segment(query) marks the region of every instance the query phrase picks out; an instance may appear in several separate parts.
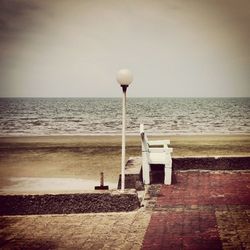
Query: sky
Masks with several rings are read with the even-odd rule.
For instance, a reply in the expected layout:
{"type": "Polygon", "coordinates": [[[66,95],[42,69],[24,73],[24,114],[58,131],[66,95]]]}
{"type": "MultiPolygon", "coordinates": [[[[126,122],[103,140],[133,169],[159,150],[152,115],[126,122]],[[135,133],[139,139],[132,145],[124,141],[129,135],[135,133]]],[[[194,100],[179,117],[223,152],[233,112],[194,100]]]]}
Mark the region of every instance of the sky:
{"type": "Polygon", "coordinates": [[[121,89],[116,81],[116,72],[122,68],[128,68],[133,72],[134,79],[128,90],[128,96],[133,97],[250,97],[250,0],[66,0],[0,0],[0,97],[121,97],[121,89]]]}

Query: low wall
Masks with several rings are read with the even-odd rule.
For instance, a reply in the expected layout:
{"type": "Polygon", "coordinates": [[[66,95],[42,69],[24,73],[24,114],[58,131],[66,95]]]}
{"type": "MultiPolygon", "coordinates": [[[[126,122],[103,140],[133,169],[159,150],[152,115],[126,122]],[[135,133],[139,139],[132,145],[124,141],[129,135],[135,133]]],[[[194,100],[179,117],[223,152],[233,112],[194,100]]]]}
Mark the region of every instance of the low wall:
{"type": "Polygon", "coordinates": [[[66,194],[60,194],[18,195],[0,195],[0,215],[16,215],[39,214],[59,214],[82,213],[112,212],[131,211],[139,208],[140,204],[139,201],[138,196],[135,190],[125,190],[125,192],[115,191],[98,191],[82,193],[66,194]]]}
{"type": "MultiPolygon", "coordinates": [[[[178,170],[189,170],[193,169],[208,170],[250,170],[250,156],[216,156],[212,157],[202,156],[196,156],[184,157],[176,156],[172,158],[172,167],[173,171],[178,170]]],[[[131,157],[128,161],[126,165],[125,172],[125,188],[134,188],[138,190],[142,190],[143,188],[141,165],[141,157],[131,157]]],[[[150,176],[152,182],[155,178],[156,183],[163,183],[164,168],[162,172],[152,172],[150,176]]],[[[121,178],[120,176],[118,184],[118,188],[120,188],[121,178]]]]}
{"type": "MultiPolygon", "coordinates": [[[[104,190],[67,194],[36,194],[14,195],[0,195],[0,215],[13,215],[36,214],[59,214],[82,213],[113,212],[131,211],[139,208],[140,204],[138,196],[134,189],[128,189],[123,192],[116,190],[112,190],[108,191],[104,190]]],[[[208,170],[239,170],[250,169],[250,156],[223,156],[219,157],[173,157],[173,170],[203,169],[208,170]]],[[[134,188],[141,191],[143,188],[141,172],[141,157],[132,157],[127,163],[125,172],[126,176],[125,181],[126,179],[125,188],[134,188]]],[[[120,179],[118,185],[120,187],[120,179]]]]}
{"type": "Polygon", "coordinates": [[[195,169],[216,170],[241,170],[250,169],[250,156],[216,156],[212,157],[200,156],[191,157],[193,156],[189,157],[173,157],[172,160],[172,166],[173,170],[182,170],[195,169]]]}
{"type": "MultiPolygon", "coordinates": [[[[144,186],[142,180],[142,172],[141,161],[141,157],[136,157],[130,157],[126,164],[125,169],[125,188],[129,188],[139,190],[137,191],[144,190],[144,186]]],[[[116,188],[120,189],[121,187],[121,175],[120,173],[118,183],[118,187],[116,188]]]]}

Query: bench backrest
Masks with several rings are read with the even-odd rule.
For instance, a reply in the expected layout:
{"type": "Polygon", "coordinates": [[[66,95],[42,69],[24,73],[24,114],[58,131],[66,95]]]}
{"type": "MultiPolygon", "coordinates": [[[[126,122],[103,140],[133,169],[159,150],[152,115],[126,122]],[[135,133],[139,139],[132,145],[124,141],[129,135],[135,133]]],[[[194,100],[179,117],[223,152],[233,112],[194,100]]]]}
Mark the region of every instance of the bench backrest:
{"type": "Polygon", "coordinates": [[[170,144],[170,140],[157,140],[149,141],[146,134],[144,130],[144,125],[142,124],[140,124],[140,131],[142,147],[142,152],[157,152],[162,153],[163,151],[163,149],[166,153],[170,153],[174,150],[173,149],[168,147],[168,144],[170,144]]]}

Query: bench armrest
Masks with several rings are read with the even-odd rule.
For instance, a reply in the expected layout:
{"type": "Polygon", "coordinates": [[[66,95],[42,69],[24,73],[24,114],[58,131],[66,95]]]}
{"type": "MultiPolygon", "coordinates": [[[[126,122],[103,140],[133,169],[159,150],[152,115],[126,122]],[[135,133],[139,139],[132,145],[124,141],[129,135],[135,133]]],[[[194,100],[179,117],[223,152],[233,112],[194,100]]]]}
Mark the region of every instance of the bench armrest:
{"type": "Polygon", "coordinates": [[[162,146],[170,144],[170,140],[155,140],[153,141],[148,141],[148,145],[151,146],[162,146]]]}
{"type": "Polygon", "coordinates": [[[159,147],[157,148],[153,147],[148,149],[150,150],[145,152],[152,153],[165,153],[169,154],[173,152],[173,148],[167,148],[169,147],[165,148],[161,147],[160,149],[159,147]]]}
{"type": "Polygon", "coordinates": [[[166,151],[164,152],[171,153],[173,152],[173,148],[168,148],[164,150],[166,151]]]}

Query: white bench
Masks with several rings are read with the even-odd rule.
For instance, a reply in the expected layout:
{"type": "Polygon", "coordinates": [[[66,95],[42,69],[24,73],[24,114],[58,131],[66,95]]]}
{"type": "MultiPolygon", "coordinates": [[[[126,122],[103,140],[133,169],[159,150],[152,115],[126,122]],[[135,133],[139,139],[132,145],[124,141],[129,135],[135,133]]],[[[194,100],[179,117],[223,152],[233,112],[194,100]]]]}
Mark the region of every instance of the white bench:
{"type": "Polygon", "coordinates": [[[144,131],[144,125],[140,123],[140,131],[142,146],[142,164],[143,180],[144,184],[150,184],[150,177],[151,165],[156,164],[160,164],[164,165],[164,184],[170,185],[171,184],[172,174],[172,164],[171,153],[173,149],[168,147],[168,144],[170,144],[170,140],[159,140],[149,141],[144,131]]]}

